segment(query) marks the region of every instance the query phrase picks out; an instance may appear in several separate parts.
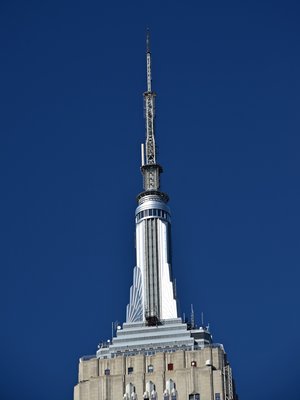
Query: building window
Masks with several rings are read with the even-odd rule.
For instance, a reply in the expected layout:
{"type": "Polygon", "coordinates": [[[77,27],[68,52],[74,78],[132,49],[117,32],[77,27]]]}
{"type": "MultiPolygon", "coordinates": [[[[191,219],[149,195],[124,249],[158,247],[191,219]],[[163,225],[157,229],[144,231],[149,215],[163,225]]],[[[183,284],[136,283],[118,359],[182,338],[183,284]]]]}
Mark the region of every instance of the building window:
{"type": "Polygon", "coordinates": [[[173,369],[173,363],[168,363],[168,371],[172,371],[173,369]]]}
{"type": "Polygon", "coordinates": [[[133,367],[128,367],[128,375],[133,373],[133,367]]]}
{"type": "Polygon", "coordinates": [[[192,367],[197,367],[197,362],[196,361],[192,361],[191,364],[192,367]]]}
{"type": "Polygon", "coordinates": [[[110,369],[105,369],[104,374],[106,375],[110,375],[110,369]]]}
{"type": "Polygon", "coordinates": [[[194,394],[190,394],[189,396],[189,400],[200,400],[200,394],[198,393],[194,394]]]}
{"type": "Polygon", "coordinates": [[[147,373],[153,373],[154,369],[153,365],[149,364],[151,365],[148,365],[147,371],[149,372],[147,373]]]}
{"type": "Polygon", "coordinates": [[[215,400],[221,400],[221,398],[220,393],[215,393],[215,400]]]}

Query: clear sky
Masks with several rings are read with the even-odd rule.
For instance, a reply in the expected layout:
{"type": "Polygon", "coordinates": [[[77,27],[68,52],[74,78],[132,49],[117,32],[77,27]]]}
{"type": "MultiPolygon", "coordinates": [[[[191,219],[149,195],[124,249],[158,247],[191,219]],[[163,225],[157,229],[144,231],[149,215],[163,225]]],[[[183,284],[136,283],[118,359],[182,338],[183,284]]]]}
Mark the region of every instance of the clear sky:
{"type": "Polygon", "coordinates": [[[300,41],[300,7],[297,1],[143,1],[2,1],[0,7],[0,89],[1,257],[0,398],[4,400],[71,400],[80,356],[95,353],[98,342],[110,338],[112,321],[124,321],[135,260],[134,239],[135,196],[143,189],[140,168],[140,144],[144,139],[143,101],[142,93],[145,89],[145,31],[150,26],[152,38],[153,85],[158,94],[156,129],[160,163],[164,166],[163,188],[171,197],[173,240],[173,269],[182,311],[188,313],[192,302],[199,322],[202,310],[216,341],[224,344],[233,368],[240,400],[299,399],[299,289],[300,163],[299,159],[300,41]]]}

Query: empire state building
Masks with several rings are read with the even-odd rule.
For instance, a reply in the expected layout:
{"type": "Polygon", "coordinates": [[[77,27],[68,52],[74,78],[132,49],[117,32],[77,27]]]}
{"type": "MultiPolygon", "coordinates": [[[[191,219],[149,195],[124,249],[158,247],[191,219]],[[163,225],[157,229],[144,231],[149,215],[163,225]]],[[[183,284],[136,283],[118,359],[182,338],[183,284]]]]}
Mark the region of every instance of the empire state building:
{"type": "Polygon", "coordinates": [[[149,35],[147,35],[146,63],[147,67],[147,89],[144,93],[146,140],[141,147],[141,170],[143,177],[143,190],[137,197],[138,206],[135,213],[136,235],[136,265],[133,270],[133,283],[130,289],[129,304],[127,305],[126,322],[119,326],[112,340],[99,345],[95,355],[80,357],[78,383],[74,389],[74,400],[237,400],[231,368],[222,344],[214,343],[208,327],[202,323],[198,328],[192,319],[189,324],[178,316],[176,296],[172,276],[171,253],[171,214],[168,205],[168,195],[160,190],[160,175],[163,170],[157,159],[155,139],[155,93],[152,89],[151,58],[149,35]]]}

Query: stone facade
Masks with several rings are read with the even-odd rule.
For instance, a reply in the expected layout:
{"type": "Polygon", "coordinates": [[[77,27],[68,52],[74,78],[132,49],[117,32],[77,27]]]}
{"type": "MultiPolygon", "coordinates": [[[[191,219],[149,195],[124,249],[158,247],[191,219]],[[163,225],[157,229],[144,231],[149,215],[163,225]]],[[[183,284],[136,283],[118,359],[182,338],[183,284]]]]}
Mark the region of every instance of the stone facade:
{"type": "Polygon", "coordinates": [[[179,350],[174,352],[162,352],[151,355],[141,354],[130,356],[123,355],[118,357],[105,359],[94,358],[86,359],[81,357],[79,365],[79,382],[74,389],[74,400],[130,400],[134,399],[139,400],[145,399],[168,400],[236,400],[237,398],[234,393],[234,386],[231,375],[231,369],[226,360],[226,355],[222,346],[211,345],[194,351],[179,350]]]}

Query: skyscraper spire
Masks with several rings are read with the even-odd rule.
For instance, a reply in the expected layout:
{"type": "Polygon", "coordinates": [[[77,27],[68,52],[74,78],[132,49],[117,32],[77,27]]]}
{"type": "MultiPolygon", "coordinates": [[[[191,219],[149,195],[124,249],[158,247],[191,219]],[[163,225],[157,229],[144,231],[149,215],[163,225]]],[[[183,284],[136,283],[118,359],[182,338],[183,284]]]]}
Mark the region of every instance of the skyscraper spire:
{"type": "Polygon", "coordinates": [[[171,240],[170,236],[171,224],[170,210],[166,204],[168,200],[168,195],[160,191],[160,174],[163,168],[156,162],[156,152],[154,128],[155,110],[155,94],[152,90],[150,40],[149,31],[147,31],[146,46],[147,90],[144,94],[145,117],[146,123],[146,145],[142,144],[142,164],[141,168],[144,184],[144,191],[138,195],[137,199],[139,204],[136,210],[136,256],[137,264],[134,270],[133,284],[130,291],[130,300],[127,310],[127,322],[145,321],[149,324],[156,324],[159,320],[177,318],[177,308],[171,270],[171,240]]]}
{"type": "Polygon", "coordinates": [[[136,264],[133,270],[133,283],[130,289],[130,295],[125,324],[112,326],[112,340],[99,344],[96,356],[88,356],[80,358],[79,371],[79,381],[74,390],[74,400],[197,400],[201,399],[228,400],[236,400],[231,368],[227,360],[223,346],[212,342],[212,337],[207,326],[196,327],[193,307],[191,304],[191,322],[187,323],[178,317],[175,286],[172,279],[171,240],[171,221],[170,210],[167,204],[168,196],[160,190],[159,180],[162,169],[156,159],[154,127],[155,109],[154,105],[155,95],[152,89],[150,40],[148,30],[146,42],[147,89],[144,94],[146,129],[146,142],[142,146],[142,164],[141,169],[144,180],[144,191],[137,196],[138,205],[135,212],[136,264]]]}

